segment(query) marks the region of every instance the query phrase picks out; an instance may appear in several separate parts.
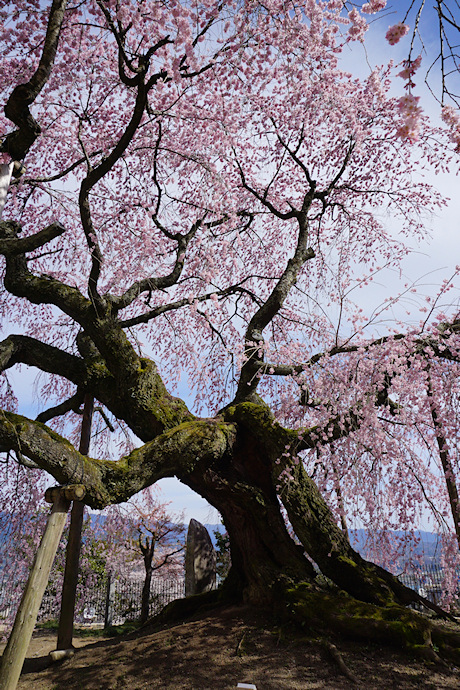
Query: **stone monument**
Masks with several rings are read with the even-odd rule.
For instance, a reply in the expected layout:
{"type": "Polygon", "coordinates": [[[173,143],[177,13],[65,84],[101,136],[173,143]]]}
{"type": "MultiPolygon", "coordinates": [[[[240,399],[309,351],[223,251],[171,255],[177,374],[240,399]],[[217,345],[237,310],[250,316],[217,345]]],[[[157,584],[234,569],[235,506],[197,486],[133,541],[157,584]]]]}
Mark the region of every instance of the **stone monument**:
{"type": "Polygon", "coordinates": [[[191,518],[188,529],[186,546],[185,567],[185,595],[186,597],[207,592],[215,586],[216,576],[216,553],[208,532],[204,525],[191,518]]]}

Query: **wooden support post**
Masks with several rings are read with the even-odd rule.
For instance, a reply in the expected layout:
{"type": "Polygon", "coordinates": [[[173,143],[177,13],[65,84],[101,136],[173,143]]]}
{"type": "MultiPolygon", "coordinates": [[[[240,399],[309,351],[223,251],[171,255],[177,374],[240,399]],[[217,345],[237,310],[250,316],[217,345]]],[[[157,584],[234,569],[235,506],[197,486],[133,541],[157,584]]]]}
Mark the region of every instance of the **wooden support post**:
{"type": "MultiPolygon", "coordinates": [[[[76,593],[78,579],[82,529],[84,513],[84,504],[79,500],[74,500],[72,507],[63,583],[57,642],[57,650],[68,650],[72,649],[76,593]]],[[[89,452],[94,401],[92,395],[86,394],[84,401],[84,408],[80,439],[79,452],[86,456],[89,452]]]]}
{"type": "Polygon", "coordinates": [[[80,485],[76,485],[60,488],[48,489],[45,495],[45,499],[53,504],[40,545],[35,556],[27,584],[21,600],[12,631],[2,657],[0,671],[0,690],[15,690],[19,679],[23,664],[36,622],[38,613],[49,578],[52,565],[65,524],[70,502],[77,494],[80,499],[85,495],[85,488],[80,485]]]}

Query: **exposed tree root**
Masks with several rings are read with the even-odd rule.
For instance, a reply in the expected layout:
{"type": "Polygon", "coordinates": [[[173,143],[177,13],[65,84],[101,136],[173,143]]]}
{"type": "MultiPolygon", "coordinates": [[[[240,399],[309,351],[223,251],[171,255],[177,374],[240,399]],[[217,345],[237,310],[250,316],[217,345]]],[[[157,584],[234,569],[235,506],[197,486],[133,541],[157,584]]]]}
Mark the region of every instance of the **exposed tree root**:
{"type": "Polygon", "coordinates": [[[326,632],[338,633],[352,639],[364,640],[396,647],[407,651],[430,662],[444,665],[447,660],[460,666],[460,625],[457,631],[442,627],[421,614],[396,604],[378,606],[358,601],[342,593],[324,592],[314,585],[306,583],[286,587],[280,600],[285,606],[283,614],[298,624],[304,629],[309,628],[322,634],[326,632]]]}
{"type": "Polygon", "coordinates": [[[341,654],[335,645],[329,641],[323,639],[321,643],[328,652],[331,657],[337,665],[341,673],[348,679],[353,683],[357,685],[359,684],[359,680],[348,667],[345,663],[341,654]]]}
{"type": "MultiPolygon", "coordinates": [[[[392,603],[381,606],[360,601],[339,590],[327,591],[313,582],[293,583],[281,578],[273,588],[272,610],[276,616],[296,622],[304,631],[324,639],[329,635],[340,635],[346,638],[395,647],[430,663],[446,666],[447,662],[460,666],[460,625],[440,624],[424,615],[398,604],[392,603]]],[[[162,626],[184,620],[192,616],[204,614],[215,608],[231,604],[242,603],[241,590],[236,586],[234,578],[218,589],[203,594],[172,602],[157,616],[149,620],[142,628],[143,632],[146,626],[162,626]]],[[[329,640],[323,643],[341,671],[353,684],[359,681],[346,665],[339,652],[329,640]]]]}

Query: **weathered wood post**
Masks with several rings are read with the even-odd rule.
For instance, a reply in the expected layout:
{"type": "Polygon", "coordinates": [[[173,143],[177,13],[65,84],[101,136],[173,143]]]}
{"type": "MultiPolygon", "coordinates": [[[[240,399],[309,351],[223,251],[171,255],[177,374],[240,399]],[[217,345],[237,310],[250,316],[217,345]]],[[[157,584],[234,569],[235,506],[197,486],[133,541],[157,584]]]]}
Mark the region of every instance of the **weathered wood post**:
{"type": "MultiPolygon", "coordinates": [[[[68,650],[72,648],[76,594],[78,579],[82,529],[84,514],[84,503],[74,500],[72,506],[65,566],[57,642],[57,650],[68,650]]],[[[80,439],[79,452],[84,455],[88,455],[90,444],[92,420],[94,404],[94,398],[89,394],[85,394],[84,407],[80,439]]]]}
{"type": "Polygon", "coordinates": [[[12,631],[1,660],[0,675],[0,690],[15,690],[18,682],[26,654],[37,619],[38,613],[49,578],[52,565],[65,524],[68,510],[72,500],[81,500],[85,494],[85,488],[81,485],[69,485],[71,486],[50,488],[45,492],[45,500],[53,505],[48,518],[46,528],[34,559],[27,584],[21,600],[12,631]]]}

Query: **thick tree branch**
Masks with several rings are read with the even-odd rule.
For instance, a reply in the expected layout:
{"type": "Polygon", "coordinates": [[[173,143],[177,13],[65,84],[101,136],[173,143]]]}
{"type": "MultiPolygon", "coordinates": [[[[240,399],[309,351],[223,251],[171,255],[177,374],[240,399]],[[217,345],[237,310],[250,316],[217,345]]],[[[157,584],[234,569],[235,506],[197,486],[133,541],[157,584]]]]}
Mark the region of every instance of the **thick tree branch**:
{"type": "Polygon", "coordinates": [[[86,490],[85,503],[95,508],[101,508],[107,505],[124,501],[142,489],[165,477],[177,476],[186,481],[187,475],[195,469],[198,463],[203,463],[207,466],[219,461],[226,453],[234,441],[234,426],[208,420],[185,423],[160,436],[116,462],[90,458],[82,455],[65,439],[44,425],[21,416],[2,411],[0,415],[0,446],[3,451],[12,450],[26,456],[39,467],[47,471],[61,484],[74,483],[84,484],[86,490]]]}
{"type": "Polygon", "coordinates": [[[40,134],[41,129],[38,123],[31,114],[29,108],[45,85],[51,73],[57,49],[65,11],[67,0],[53,0],[50,10],[44,45],[39,65],[29,82],[16,86],[9,98],[5,107],[5,114],[19,129],[7,135],[2,144],[0,150],[9,153],[13,160],[23,160],[32,145],[40,134]]]}
{"type": "Polygon", "coordinates": [[[56,347],[42,342],[30,337],[21,335],[10,335],[0,343],[0,371],[4,371],[18,363],[36,367],[42,371],[62,376],[79,386],[84,384],[86,377],[86,368],[84,360],[76,356],[63,351],[56,347]]]}
{"type": "Polygon", "coordinates": [[[0,254],[9,255],[15,255],[24,254],[33,251],[51,241],[65,232],[65,228],[58,222],[54,222],[42,230],[30,236],[22,238],[16,237],[21,231],[20,226],[12,221],[8,222],[0,222],[0,254]]]}
{"type": "Polygon", "coordinates": [[[58,405],[50,408],[42,412],[36,417],[36,422],[45,423],[58,416],[61,416],[71,411],[76,413],[80,413],[80,407],[84,401],[85,395],[84,391],[80,389],[72,396],[58,405]]]}
{"type": "Polygon", "coordinates": [[[13,252],[5,252],[6,268],[4,283],[6,290],[19,297],[24,297],[33,303],[38,304],[46,303],[55,305],[79,323],[83,324],[91,304],[77,288],[71,287],[50,276],[35,276],[28,268],[25,255],[16,253],[19,242],[24,242],[23,246],[34,246],[38,235],[41,241],[48,237],[56,236],[62,233],[58,224],[54,224],[37,235],[21,240],[17,237],[21,230],[20,226],[14,222],[2,222],[0,226],[0,242],[7,242],[7,247],[13,247],[13,252]]]}
{"type": "Polygon", "coordinates": [[[246,353],[247,360],[242,369],[235,400],[238,401],[246,399],[255,393],[259,381],[258,370],[253,361],[259,359],[259,353],[263,347],[263,338],[262,333],[264,329],[272,320],[282,307],[304,264],[315,256],[314,251],[308,246],[309,232],[309,226],[307,216],[308,209],[313,199],[314,189],[312,189],[309,198],[309,202],[304,202],[305,210],[298,214],[299,231],[296,249],[293,257],[289,259],[283,273],[265,302],[253,315],[247,327],[245,335],[246,353]]]}

